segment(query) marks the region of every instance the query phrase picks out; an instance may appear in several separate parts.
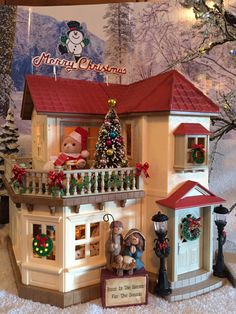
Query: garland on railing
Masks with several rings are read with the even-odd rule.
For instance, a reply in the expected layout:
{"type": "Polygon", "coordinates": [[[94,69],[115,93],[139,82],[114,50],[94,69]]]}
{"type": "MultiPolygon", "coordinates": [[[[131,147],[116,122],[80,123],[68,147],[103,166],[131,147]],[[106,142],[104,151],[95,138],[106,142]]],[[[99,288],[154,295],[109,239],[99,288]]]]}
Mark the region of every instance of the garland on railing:
{"type": "Polygon", "coordinates": [[[27,194],[36,193],[40,195],[48,194],[48,193],[55,197],[58,196],[58,197],[67,195],[87,194],[114,191],[132,190],[138,188],[137,183],[137,176],[134,168],[128,168],[124,170],[115,169],[111,171],[96,172],[91,169],[87,171],[78,171],[72,172],[52,170],[48,172],[46,180],[45,179],[45,172],[27,171],[27,169],[15,165],[12,170],[13,175],[11,181],[13,187],[18,189],[20,193],[25,193],[27,188],[27,194]],[[68,187],[70,191],[66,191],[68,187]],[[27,183],[26,180],[26,173],[27,175],[27,183]]]}
{"type": "Polygon", "coordinates": [[[203,145],[201,144],[196,144],[194,145],[193,146],[191,151],[192,155],[193,161],[197,163],[198,164],[202,164],[204,162],[205,158],[205,149],[203,145]]]}
{"type": "Polygon", "coordinates": [[[45,234],[38,234],[33,240],[32,244],[33,250],[33,252],[42,257],[43,256],[49,256],[52,251],[53,247],[53,243],[50,237],[49,237],[45,234]]]}
{"type": "Polygon", "coordinates": [[[48,185],[53,196],[57,196],[57,193],[60,193],[60,196],[63,196],[65,193],[65,187],[63,183],[64,175],[63,171],[57,172],[53,171],[55,170],[50,170],[52,171],[49,171],[48,176],[49,181],[48,185]]]}
{"type": "Polygon", "coordinates": [[[201,227],[200,222],[201,217],[197,218],[195,217],[190,214],[188,214],[182,221],[182,234],[184,238],[185,239],[190,241],[195,240],[199,238],[201,232],[200,227],[201,227]]]}
{"type": "Polygon", "coordinates": [[[26,175],[26,169],[24,168],[19,167],[18,165],[14,165],[12,169],[12,171],[13,175],[11,179],[12,183],[14,189],[19,189],[20,194],[21,193],[24,193],[26,190],[25,184],[24,183],[26,175]]]}

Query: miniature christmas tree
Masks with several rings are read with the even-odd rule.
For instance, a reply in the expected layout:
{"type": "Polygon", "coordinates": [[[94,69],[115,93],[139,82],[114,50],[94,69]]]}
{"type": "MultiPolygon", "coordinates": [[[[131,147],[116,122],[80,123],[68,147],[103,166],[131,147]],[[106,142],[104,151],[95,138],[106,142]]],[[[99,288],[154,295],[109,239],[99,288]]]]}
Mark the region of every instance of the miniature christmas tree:
{"type": "Polygon", "coordinates": [[[121,135],[121,127],[119,119],[115,109],[116,104],[116,100],[110,98],[108,101],[109,110],[105,117],[104,123],[102,125],[99,131],[97,144],[96,145],[95,159],[94,168],[111,168],[128,167],[128,161],[125,152],[125,146],[123,138],[121,135]]]}
{"type": "Polygon", "coordinates": [[[10,107],[8,110],[5,124],[2,127],[2,132],[0,140],[0,155],[2,158],[6,155],[14,155],[18,153],[19,151],[18,146],[18,139],[19,135],[18,132],[18,128],[15,127],[14,120],[14,115],[10,107]]]}

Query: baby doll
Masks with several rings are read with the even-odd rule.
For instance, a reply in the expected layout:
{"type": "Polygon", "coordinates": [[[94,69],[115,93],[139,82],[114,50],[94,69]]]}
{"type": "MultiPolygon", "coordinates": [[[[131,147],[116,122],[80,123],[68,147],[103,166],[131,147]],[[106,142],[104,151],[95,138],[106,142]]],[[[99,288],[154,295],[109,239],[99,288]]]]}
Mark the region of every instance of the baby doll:
{"type": "Polygon", "coordinates": [[[129,230],[124,239],[124,250],[123,255],[126,255],[134,258],[136,263],[135,269],[138,270],[143,268],[145,266],[144,265],[141,259],[142,254],[145,249],[145,239],[143,235],[138,229],[134,228],[130,230],[129,230]]]}
{"type": "Polygon", "coordinates": [[[73,131],[73,132],[68,135],[70,136],[65,137],[62,144],[62,151],[58,157],[54,162],[54,166],[62,166],[66,164],[69,165],[74,166],[77,168],[84,168],[86,164],[86,160],[84,159],[89,156],[89,152],[86,150],[87,138],[88,135],[86,130],[82,128],[78,127],[73,131]]]}

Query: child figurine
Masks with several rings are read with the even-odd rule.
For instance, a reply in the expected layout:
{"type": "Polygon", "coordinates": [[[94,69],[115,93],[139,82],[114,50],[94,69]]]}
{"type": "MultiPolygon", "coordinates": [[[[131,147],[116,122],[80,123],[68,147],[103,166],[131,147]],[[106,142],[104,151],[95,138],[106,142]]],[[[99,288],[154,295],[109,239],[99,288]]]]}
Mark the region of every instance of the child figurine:
{"type": "Polygon", "coordinates": [[[109,220],[105,220],[105,217],[108,218],[108,215],[112,216],[113,220],[110,225],[110,233],[109,238],[106,244],[107,262],[107,269],[112,269],[112,264],[114,263],[116,256],[118,256],[120,253],[122,248],[123,242],[123,238],[122,234],[123,228],[123,223],[120,221],[115,221],[112,215],[108,214],[103,216],[104,221],[108,221],[109,220]]]}
{"type": "MultiPolygon", "coordinates": [[[[136,263],[135,269],[138,270],[143,269],[144,265],[141,259],[142,254],[145,249],[145,239],[143,235],[138,229],[134,228],[130,230],[129,230],[124,239],[124,250],[123,254],[126,256],[130,256],[134,258],[136,263]]],[[[133,268],[130,272],[129,270],[129,275],[133,275],[133,268]]]]}

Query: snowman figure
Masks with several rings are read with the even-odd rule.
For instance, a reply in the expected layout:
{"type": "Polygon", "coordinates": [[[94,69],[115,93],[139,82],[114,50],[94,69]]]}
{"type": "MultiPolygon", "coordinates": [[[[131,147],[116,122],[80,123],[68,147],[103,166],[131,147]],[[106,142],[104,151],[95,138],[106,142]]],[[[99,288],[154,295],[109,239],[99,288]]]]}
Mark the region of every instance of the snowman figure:
{"type": "Polygon", "coordinates": [[[61,36],[61,44],[59,44],[58,48],[61,54],[69,53],[73,54],[76,62],[78,61],[81,56],[82,51],[84,47],[88,45],[90,41],[89,40],[88,38],[84,38],[84,34],[82,31],[83,27],[82,26],[81,27],[79,22],[75,21],[69,21],[67,24],[68,28],[69,26],[69,31],[67,32],[67,36],[61,36]]]}

